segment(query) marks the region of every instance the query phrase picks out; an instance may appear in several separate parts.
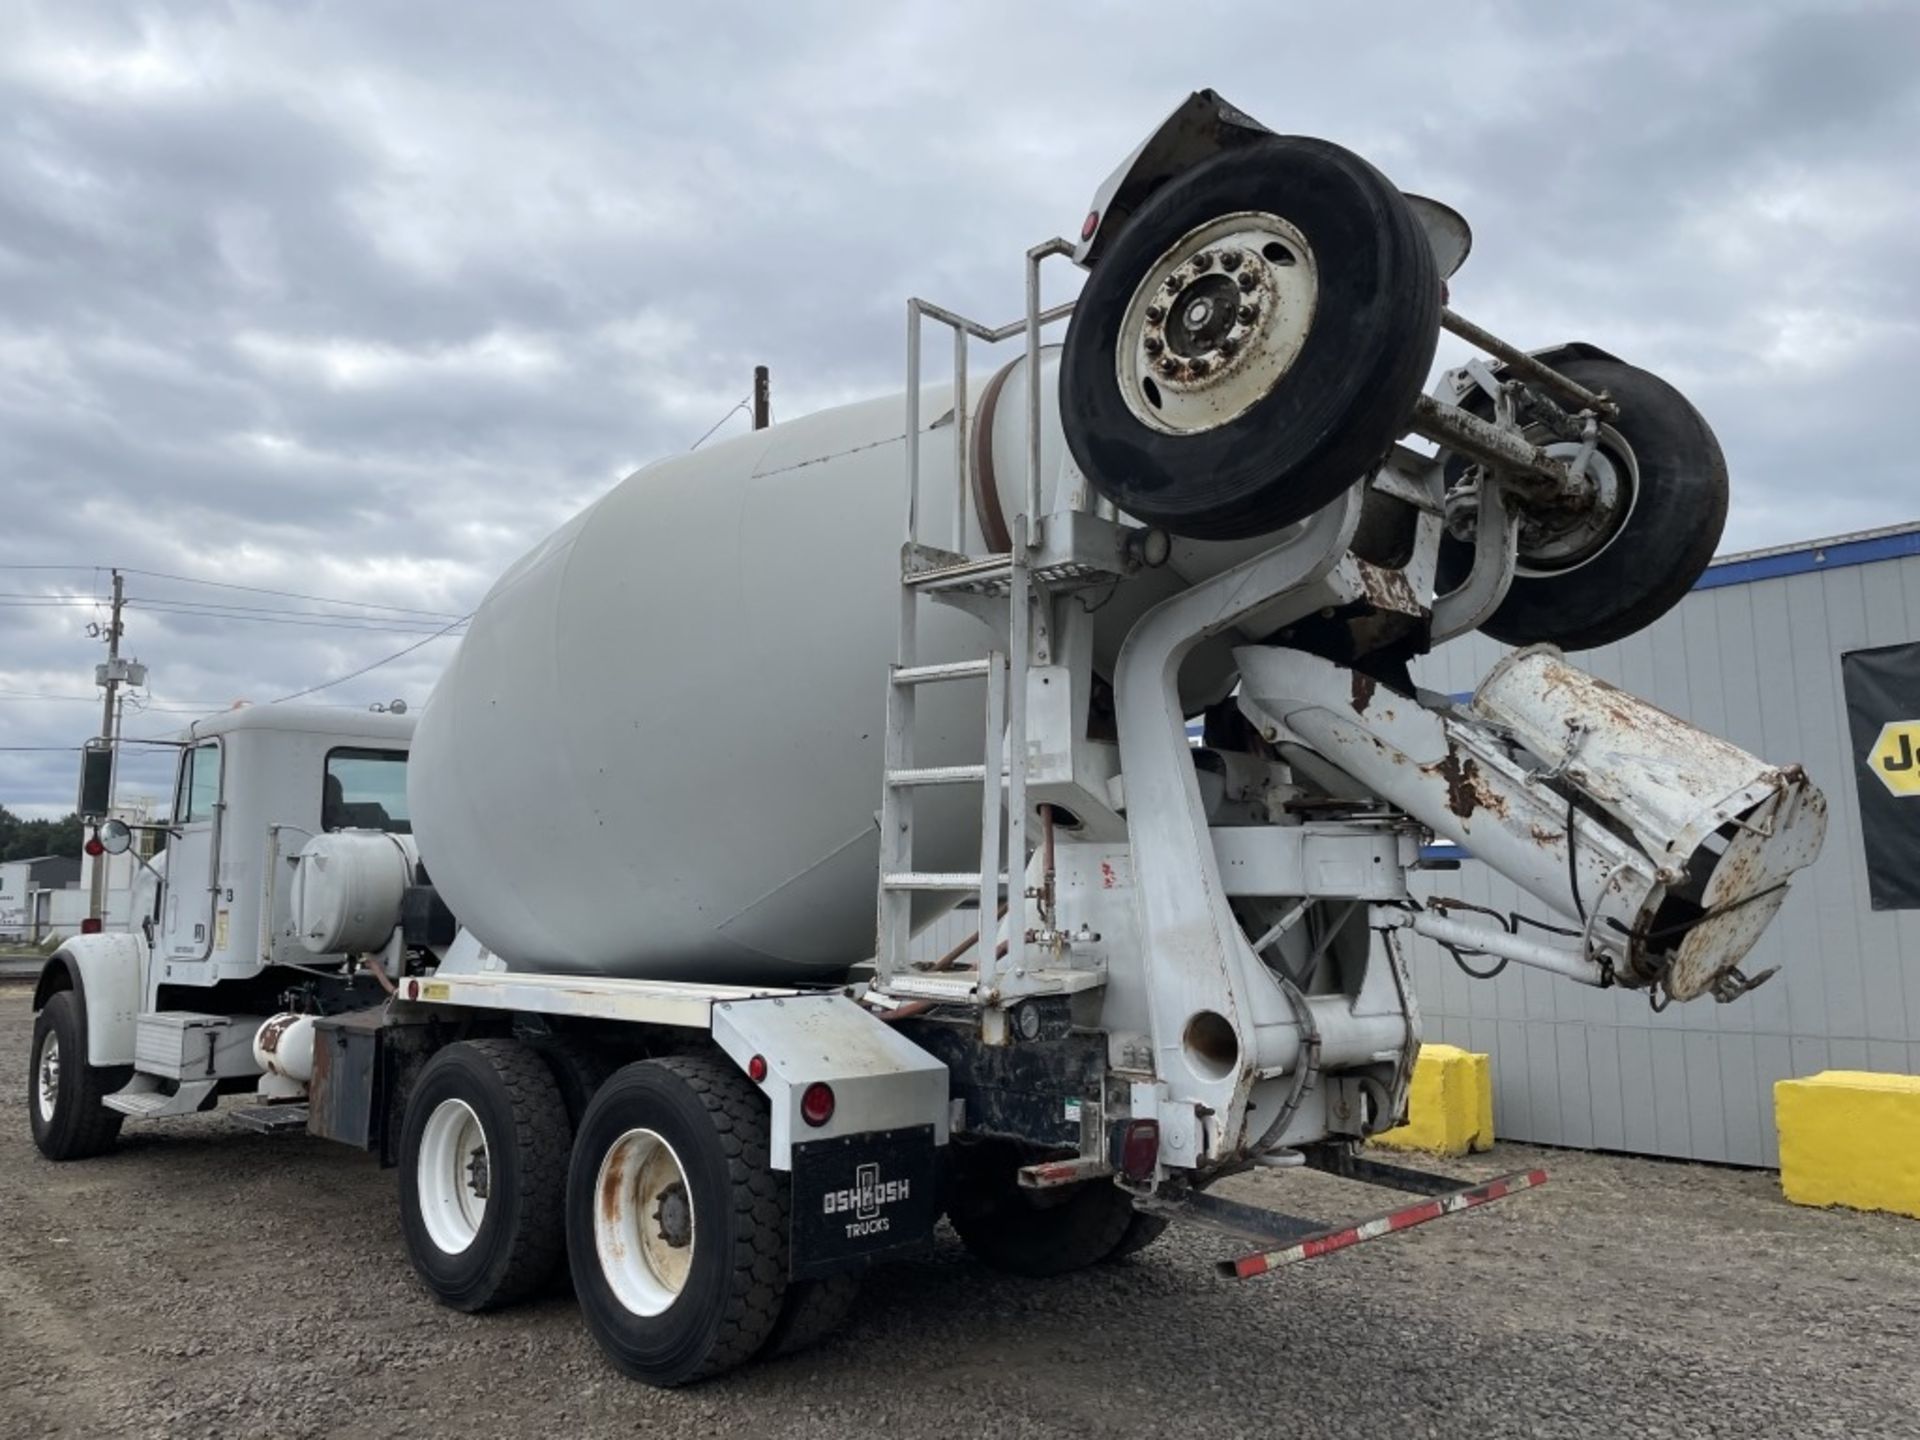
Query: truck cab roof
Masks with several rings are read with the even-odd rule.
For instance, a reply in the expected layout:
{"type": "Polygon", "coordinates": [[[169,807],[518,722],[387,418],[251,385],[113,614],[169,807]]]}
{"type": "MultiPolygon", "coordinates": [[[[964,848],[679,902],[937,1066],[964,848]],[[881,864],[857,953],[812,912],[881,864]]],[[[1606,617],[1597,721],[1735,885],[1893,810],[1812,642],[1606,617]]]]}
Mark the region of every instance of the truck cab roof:
{"type": "Polygon", "coordinates": [[[234,732],[264,730],[326,735],[341,735],[371,740],[407,742],[415,728],[415,716],[376,712],[346,706],[247,704],[195,720],[178,737],[184,744],[234,732]]]}

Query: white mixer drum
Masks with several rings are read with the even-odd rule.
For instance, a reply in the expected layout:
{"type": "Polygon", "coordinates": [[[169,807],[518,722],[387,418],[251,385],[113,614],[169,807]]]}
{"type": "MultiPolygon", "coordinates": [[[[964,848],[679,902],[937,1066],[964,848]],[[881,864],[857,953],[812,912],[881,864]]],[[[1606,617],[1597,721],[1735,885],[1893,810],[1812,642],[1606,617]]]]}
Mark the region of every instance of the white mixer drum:
{"type": "MultiPolygon", "coordinates": [[[[410,811],[428,874],[462,925],[515,968],[763,982],[830,974],[873,953],[886,666],[893,657],[904,502],[902,402],[896,398],[825,412],[655,464],[633,475],[513,566],[487,597],[420,719],[409,765],[410,811]]],[[[983,756],[983,686],[950,683],[919,690],[918,764],[977,763],[983,756]]],[[[955,870],[977,863],[979,793],[968,786],[917,795],[916,864],[955,870]]],[[[991,643],[985,625],[950,607],[923,606],[921,661],[978,658],[991,643]]],[[[952,456],[937,430],[925,438],[926,494],[951,497],[952,456]]],[[[929,390],[925,415],[936,422],[947,408],[945,396],[929,390]]]]}

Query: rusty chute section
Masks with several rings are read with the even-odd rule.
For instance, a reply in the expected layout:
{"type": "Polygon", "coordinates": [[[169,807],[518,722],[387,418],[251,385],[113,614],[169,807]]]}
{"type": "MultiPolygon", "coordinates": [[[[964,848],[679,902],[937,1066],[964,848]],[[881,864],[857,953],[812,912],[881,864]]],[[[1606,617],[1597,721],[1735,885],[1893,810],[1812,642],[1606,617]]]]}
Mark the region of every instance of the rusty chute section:
{"type": "Polygon", "coordinates": [[[1242,708],[1259,726],[1315,753],[1439,835],[1462,845],[1560,916],[1565,945],[1424,913],[1413,928],[1436,939],[1555,971],[1592,984],[1655,987],[1664,999],[1733,998],[1753,984],[1737,968],[1784,899],[1789,877],[1817,857],[1825,833],[1825,801],[1798,767],[1776,767],[1580,670],[1550,646],[1516,651],[1491,672],[1468,708],[1430,708],[1409,695],[1357,692],[1347,671],[1317,657],[1268,646],[1236,651],[1243,677],[1242,708]]]}

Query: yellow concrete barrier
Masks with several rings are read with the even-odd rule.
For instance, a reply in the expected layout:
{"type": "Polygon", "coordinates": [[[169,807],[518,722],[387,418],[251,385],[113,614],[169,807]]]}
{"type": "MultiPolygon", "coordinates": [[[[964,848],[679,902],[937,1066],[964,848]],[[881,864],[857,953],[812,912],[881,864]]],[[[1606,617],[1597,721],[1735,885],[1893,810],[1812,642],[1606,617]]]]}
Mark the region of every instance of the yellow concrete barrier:
{"type": "Polygon", "coordinates": [[[1774,1089],[1783,1193],[1797,1204],[1885,1211],[1920,1218],[1920,1076],[1850,1071],[1827,1071],[1807,1078],[1777,1081],[1774,1089]]]}
{"type": "Polygon", "coordinates": [[[1455,1156],[1490,1149],[1494,1141],[1490,1057],[1444,1044],[1423,1045],[1416,1066],[1410,1091],[1407,1123],[1372,1138],[1374,1143],[1393,1148],[1455,1156]]]}

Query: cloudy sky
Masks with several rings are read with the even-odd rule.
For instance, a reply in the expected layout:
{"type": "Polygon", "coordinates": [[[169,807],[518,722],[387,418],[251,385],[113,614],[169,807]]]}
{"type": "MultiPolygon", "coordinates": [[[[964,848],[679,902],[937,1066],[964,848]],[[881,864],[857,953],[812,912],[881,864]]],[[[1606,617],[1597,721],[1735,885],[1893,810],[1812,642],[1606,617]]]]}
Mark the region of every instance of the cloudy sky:
{"type": "MultiPolygon", "coordinates": [[[[151,692],[127,733],[162,734],[193,707],[275,698],[366,667],[465,614],[508,561],[637,463],[689,446],[744,396],[754,362],[772,366],[776,419],[896,387],[903,299],[916,292],[996,319],[1018,312],[1024,247],[1075,226],[1099,181],[1187,90],[1209,84],[1276,129],[1327,136],[1362,152],[1403,187],[1447,199],[1475,224],[1476,253],[1452,287],[1456,307],[1525,345],[1585,337],[1679,383],[1718,429],[1735,474],[1729,550],[1920,518],[1905,417],[1920,364],[1920,6],[1835,3],[1211,5],[509,3],[505,0],[0,5],[0,566],[0,773],[0,804],[38,815],[71,805],[73,755],[18,747],[74,745],[98,725],[91,676],[107,566],[130,569],[127,649],[152,666],[151,692]]],[[[449,635],[314,698],[344,704],[424,699],[455,638],[449,635]]]]}

